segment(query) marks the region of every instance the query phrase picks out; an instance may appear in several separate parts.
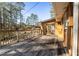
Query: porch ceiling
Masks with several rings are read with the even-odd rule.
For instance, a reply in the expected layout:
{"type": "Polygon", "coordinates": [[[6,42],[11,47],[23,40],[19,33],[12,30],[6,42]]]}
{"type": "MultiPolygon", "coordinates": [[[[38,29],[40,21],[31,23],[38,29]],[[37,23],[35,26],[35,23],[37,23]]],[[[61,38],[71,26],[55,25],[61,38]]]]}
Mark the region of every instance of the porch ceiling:
{"type": "Polygon", "coordinates": [[[52,4],[54,5],[54,11],[56,15],[56,20],[59,21],[60,21],[65,11],[68,4],[68,2],[56,2],[52,4]]]}

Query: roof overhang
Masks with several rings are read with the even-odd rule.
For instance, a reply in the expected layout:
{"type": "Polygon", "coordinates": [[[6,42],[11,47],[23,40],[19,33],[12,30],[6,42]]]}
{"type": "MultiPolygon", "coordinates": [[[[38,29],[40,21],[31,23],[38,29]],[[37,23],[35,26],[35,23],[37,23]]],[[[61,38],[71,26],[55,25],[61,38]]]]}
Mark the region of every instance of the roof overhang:
{"type": "Polygon", "coordinates": [[[56,19],[48,19],[44,21],[39,22],[42,23],[49,23],[53,22],[54,24],[55,20],[56,19]]]}

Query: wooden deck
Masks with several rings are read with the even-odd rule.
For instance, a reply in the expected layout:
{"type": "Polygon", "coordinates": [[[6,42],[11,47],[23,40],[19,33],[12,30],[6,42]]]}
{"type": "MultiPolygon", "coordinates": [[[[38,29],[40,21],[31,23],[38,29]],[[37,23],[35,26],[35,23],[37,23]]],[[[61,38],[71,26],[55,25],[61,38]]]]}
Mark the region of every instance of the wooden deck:
{"type": "Polygon", "coordinates": [[[62,54],[67,55],[65,53],[61,53],[60,50],[58,48],[58,44],[56,43],[57,41],[54,36],[49,36],[43,35],[45,36],[34,37],[21,42],[14,44],[1,47],[0,48],[0,56],[51,56],[64,55],[62,54]],[[60,52],[60,54],[58,53],[60,52]]]}

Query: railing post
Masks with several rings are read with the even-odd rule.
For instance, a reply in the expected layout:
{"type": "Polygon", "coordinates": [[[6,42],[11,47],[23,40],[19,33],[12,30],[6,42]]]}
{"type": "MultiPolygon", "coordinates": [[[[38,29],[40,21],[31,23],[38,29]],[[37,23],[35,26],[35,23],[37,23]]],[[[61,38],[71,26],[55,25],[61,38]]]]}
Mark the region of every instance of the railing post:
{"type": "Polygon", "coordinates": [[[19,42],[18,35],[18,31],[16,31],[17,41],[18,42],[19,42]]]}

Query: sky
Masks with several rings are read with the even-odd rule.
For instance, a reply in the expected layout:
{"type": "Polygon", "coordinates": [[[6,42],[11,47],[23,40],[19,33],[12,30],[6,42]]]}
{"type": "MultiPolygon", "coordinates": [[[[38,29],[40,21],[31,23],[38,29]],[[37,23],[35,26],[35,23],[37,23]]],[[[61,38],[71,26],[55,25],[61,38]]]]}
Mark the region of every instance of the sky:
{"type": "Polygon", "coordinates": [[[27,2],[25,3],[25,7],[24,10],[22,11],[24,18],[25,19],[32,14],[31,13],[34,13],[35,14],[38,15],[39,21],[47,20],[48,19],[51,18],[51,14],[50,14],[51,8],[52,8],[51,4],[47,2],[27,2]],[[32,8],[36,3],[37,5],[34,8],[32,8]],[[32,8],[31,10],[28,9],[32,8]],[[37,4],[38,3],[38,4],[37,4]],[[29,10],[29,11],[28,10],[29,10]],[[28,11],[28,12],[27,11],[28,11]]]}

